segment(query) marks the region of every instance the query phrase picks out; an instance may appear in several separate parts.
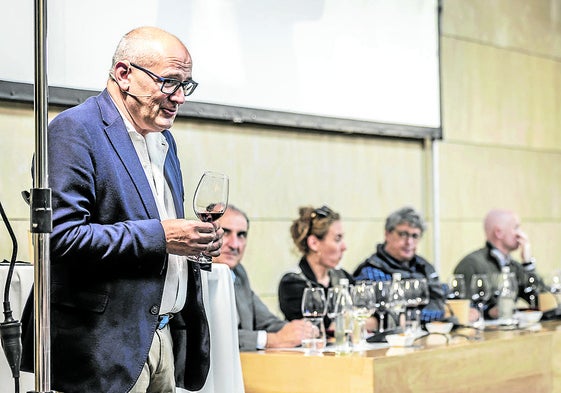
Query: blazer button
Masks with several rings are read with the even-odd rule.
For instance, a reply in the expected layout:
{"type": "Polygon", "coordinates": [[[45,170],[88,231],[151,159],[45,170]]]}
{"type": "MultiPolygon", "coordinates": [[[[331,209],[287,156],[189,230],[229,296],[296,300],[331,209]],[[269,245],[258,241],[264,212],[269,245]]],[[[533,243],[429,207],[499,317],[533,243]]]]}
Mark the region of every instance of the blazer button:
{"type": "Polygon", "coordinates": [[[150,313],[153,315],[158,315],[159,313],[159,309],[161,308],[157,305],[153,305],[150,309],[150,313]]]}

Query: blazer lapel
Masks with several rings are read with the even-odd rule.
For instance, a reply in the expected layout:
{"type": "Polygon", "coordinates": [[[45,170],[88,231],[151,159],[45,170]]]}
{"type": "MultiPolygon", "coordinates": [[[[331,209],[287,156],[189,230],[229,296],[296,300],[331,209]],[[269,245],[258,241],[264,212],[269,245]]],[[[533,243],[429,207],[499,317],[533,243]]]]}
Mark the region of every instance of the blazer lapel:
{"type": "Polygon", "coordinates": [[[157,208],[151,189],[135,149],[125,126],[124,122],[106,90],[100,96],[99,104],[103,119],[106,125],[105,132],[122,164],[130,177],[131,177],[140,201],[143,205],[147,213],[150,218],[159,218],[159,214],[157,208]]]}
{"type": "Polygon", "coordinates": [[[168,143],[169,148],[164,165],[164,175],[170,188],[173,197],[177,218],[184,218],[184,188],[182,182],[182,176],[179,161],[177,157],[177,152],[176,145],[171,134],[168,130],[162,131],[168,143]]]}

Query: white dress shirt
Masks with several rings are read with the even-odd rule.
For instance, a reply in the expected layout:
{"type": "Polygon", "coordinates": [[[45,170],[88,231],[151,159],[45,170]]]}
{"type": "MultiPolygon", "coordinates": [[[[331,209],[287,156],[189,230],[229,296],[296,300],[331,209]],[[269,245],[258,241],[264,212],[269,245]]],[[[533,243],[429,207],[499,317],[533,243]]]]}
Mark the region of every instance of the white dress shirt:
{"type": "MultiPolygon", "coordinates": [[[[157,206],[160,220],[177,218],[172,194],[164,175],[164,164],[169,147],[166,139],[161,132],[151,132],[143,136],[136,131],[131,123],[120,113],[148,180],[157,206]]],[[[168,254],[168,267],[164,287],[163,295],[159,313],[162,314],[179,312],[184,306],[186,299],[187,277],[187,261],[185,257],[172,254],[168,254]]]]}

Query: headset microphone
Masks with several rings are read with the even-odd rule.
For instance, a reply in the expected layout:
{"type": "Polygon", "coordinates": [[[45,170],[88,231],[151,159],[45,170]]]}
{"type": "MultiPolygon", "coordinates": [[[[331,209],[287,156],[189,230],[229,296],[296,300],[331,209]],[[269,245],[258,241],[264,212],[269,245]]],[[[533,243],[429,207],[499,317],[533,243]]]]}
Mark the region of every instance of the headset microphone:
{"type": "Polygon", "coordinates": [[[124,90],[121,90],[123,93],[136,98],[143,97],[151,97],[151,94],[145,95],[137,95],[124,90]]]}

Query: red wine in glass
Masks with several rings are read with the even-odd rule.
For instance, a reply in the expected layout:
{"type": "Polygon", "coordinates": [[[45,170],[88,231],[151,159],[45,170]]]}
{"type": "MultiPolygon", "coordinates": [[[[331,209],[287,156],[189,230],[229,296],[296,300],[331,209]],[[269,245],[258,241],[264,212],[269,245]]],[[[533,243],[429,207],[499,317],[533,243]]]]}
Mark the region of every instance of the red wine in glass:
{"type": "Polygon", "coordinates": [[[196,213],[196,215],[201,221],[206,222],[211,222],[215,221],[221,217],[224,213],[223,211],[217,212],[209,211],[211,212],[200,212],[196,213]]]}
{"type": "MultiPolygon", "coordinates": [[[[227,207],[229,191],[229,180],[227,175],[221,173],[208,171],[204,172],[199,182],[193,198],[193,208],[196,215],[202,222],[212,222],[220,218],[224,213],[227,207]]],[[[200,252],[197,262],[202,263],[207,263],[211,262],[211,258],[200,252]]]]}

